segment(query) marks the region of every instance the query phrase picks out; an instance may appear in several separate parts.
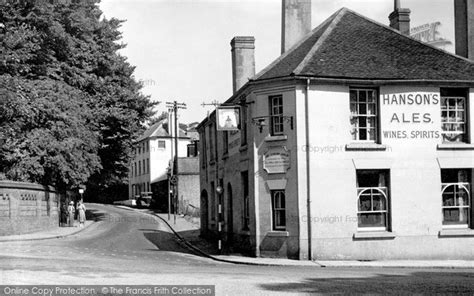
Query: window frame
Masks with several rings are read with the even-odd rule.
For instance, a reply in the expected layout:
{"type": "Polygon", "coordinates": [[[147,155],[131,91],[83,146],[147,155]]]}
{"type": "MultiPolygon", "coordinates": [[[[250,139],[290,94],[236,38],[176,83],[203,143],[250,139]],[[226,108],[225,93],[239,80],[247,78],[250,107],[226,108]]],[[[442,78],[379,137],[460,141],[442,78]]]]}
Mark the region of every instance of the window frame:
{"type": "Polygon", "coordinates": [[[443,143],[469,143],[468,124],[469,126],[468,117],[468,98],[461,96],[441,96],[440,102],[441,116],[441,131],[442,139],[443,143]],[[444,139],[446,134],[458,134],[454,137],[457,137],[461,136],[462,140],[454,140],[452,141],[444,139]],[[459,126],[463,126],[463,131],[453,130],[445,130],[445,125],[459,126]],[[454,103],[454,109],[448,108],[451,107],[449,103],[443,104],[444,100],[456,100],[454,103]],[[458,109],[457,99],[463,100],[463,109],[458,109]],[[454,122],[450,121],[450,116],[448,115],[452,112],[455,112],[454,122]],[[461,121],[458,121],[457,113],[463,112],[463,115],[461,121]],[[446,117],[443,116],[443,112],[447,112],[446,117]]]}
{"type": "Polygon", "coordinates": [[[472,194],[472,176],[473,172],[472,169],[467,169],[456,168],[452,169],[441,169],[441,203],[442,229],[471,229],[473,226],[473,220],[472,203],[473,199],[472,194]],[[456,182],[449,181],[447,182],[443,182],[443,171],[447,171],[449,170],[459,172],[464,170],[468,172],[467,181],[469,182],[464,182],[460,181],[456,182]],[[460,217],[461,209],[466,209],[467,215],[465,223],[448,223],[451,221],[445,221],[445,210],[450,210],[454,210],[458,209],[459,215],[460,217]],[[447,189],[452,187],[455,189],[451,192],[447,192],[454,194],[454,205],[445,205],[445,194],[447,189]],[[467,205],[460,206],[458,200],[459,196],[457,194],[461,190],[465,190],[467,193],[467,205]]]}
{"type": "Polygon", "coordinates": [[[286,194],[284,189],[279,189],[277,190],[270,190],[271,198],[272,221],[272,230],[275,231],[286,231],[287,224],[286,221],[286,194]],[[277,224],[280,220],[283,216],[284,225],[277,224]],[[277,197],[279,197],[278,201],[277,197]],[[279,201],[278,203],[276,202],[279,201]]]}
{"type": "Polygon", "coordinates": [[[157,140],[157,147],[158,149],[162,149],[162,150],[166,149],[166,141],[164,140],[157,140]],[[161,143],[164,145],[160,146],[160,144],[161,143]]]}
{"type": "Polygon", "coordinates": [[[391,211],[390,188],[390,170],[386,169],[357,169],[356,174],[357,184],[356,188],[357,204],[357,231],[360,232],[380,231],[391,232],[391,211]],[[366,174],[372,172],[377,173],[380,181],[381,174],[384,174],[385,186],[359,186],[359,174],[366,174]],[[361,222],[361,215],[370,215],[371,214],[375,215],[380,214],[385,215],[384,222],[384,226],[363,226],[361,222]],[[370,199],[370,210],[362,210],[361,202],[361,198],[364,193],[369,191],[370,199]],[[385,209],[375,209],[374,196],[374,192],[384,200],[385,209]]]}
{"type": "Polygon", "coordinates": [[[283,95],[279,94],[280,95],[273,95],[269,96],[270,118],[270,134],[271,136],[275,136],[284,135],[285,130],[284,123],[284,114],[283,95]],[[274,104],[277,99],[277,104],[274,104]],[[274,112],[276,111],[277,108],[279,112],[274,112]],[[278,129],[276,128],[278,125],[278,129]]]}
{"type": "Polygon", "coordinates": [[[380,143],[380,107],[379,90],[378,88],[356,87],[351,87],[349,90],[349,106],[352,142],[359,143],[372,143],[376,144],[380,143]],[[366,139],[360,139],[360,123],[359,118],[363,118],[362,117],[366,118],[366,126],[361,128],[366,130],[366,139]],[[362,91],[366,92],[366,98],[365,102],[358,99],[360,98],[359,93],[362,91]],[[374,110],[375,114],[370,114],[368,109],[369,104],[374,104],[374,110]],[[360,114],[360,108],[359,104],[365,104],[365,114],[360,114]],[[374,127],[369,126],[369,118],[375,118],[374,123],[374,127]],[[370,134],[368,130],[372,129],[373,127],[374,133],[374,139],[370,139],[370,134]],[[369,102],[369,91],[373,93],[373,102],[369,102]],[[354,103],[352,99],[353,98],[352,94],[355,90],[356,94],[356,100],[354,103]],[[352,104],[356,104],[356,113],[353,113],[352,104]],[[355,124],[352,121],[357,120],[355,124]]]}

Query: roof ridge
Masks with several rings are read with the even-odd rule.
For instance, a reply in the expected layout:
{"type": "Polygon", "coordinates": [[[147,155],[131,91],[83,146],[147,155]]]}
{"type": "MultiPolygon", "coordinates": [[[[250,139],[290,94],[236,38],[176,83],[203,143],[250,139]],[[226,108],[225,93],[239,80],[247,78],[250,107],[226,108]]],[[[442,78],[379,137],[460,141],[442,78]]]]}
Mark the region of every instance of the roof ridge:
{"type": "Polygon", "coordinates": [[[323,28],[327,24],[331,22],[338,14],[339,13],[344,10],[344,11],[348,9],[344,7],[334,13],[328,18],[316,27],[309,33],[296,43],[289,49],[282,54],[276,59],[266,67],[260,71],[253,77],[249,80],[254,80],[258,79],[265,74],[268,70],[272,68],[282,60],[290,54],[302,44],[306,41],[313,36],[313,34],[323,28]]]}
{"type": "Polygon", "coordinates": [[[329,25],[325,30],[323,34],[319,37],[317,41],[313,46],[308,52],[302,61],[298,65],[293,72],[294,74],[298,75],[307,64],[309,60],[311,60],[316,51],[320,48],[321,45],[331,33],[336,26],[347,12],[351,12],[352,11],[344,7],[343,8],[339,10],[334,14],[330,17],[331,21],[329,25]]]}
{"type": "Polygon", "coordinates": [[[449,55],[474,64],[474,60],[469,59],[439,48],[421,41],[414,38],[409,35],[402,34],[400,31],[389,26],[367,17],[359,13],[349,9],[346,10],[364,19],[385,29],[396,33],[406,38],[428,47],[449,55]]]}

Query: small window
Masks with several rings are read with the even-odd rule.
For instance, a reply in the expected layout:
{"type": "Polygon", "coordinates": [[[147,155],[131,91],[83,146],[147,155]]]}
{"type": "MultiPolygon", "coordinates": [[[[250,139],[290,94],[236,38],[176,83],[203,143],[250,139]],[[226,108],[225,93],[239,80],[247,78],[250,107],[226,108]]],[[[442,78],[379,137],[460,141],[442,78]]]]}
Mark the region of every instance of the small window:
{"type": "Polygon", "coordinates": [[[456,143],[456,142],[463,143],[469,142],[467,130],[468,123],[467,104],[467,91],[463,89],[441,89],[441,118],[443,142],[456,143]]]}
{"type": "Polygon", "coordinates": [[[161,149],[165,149],[166,147],[166,142],[163,140],[158,140],[158,148],[161,149]]]}
{"type": "Polygon", "coordinates": [[[141,163],[142,162],[138,161],[139,173],[140,176],[142,174],[141,163]]]}
{"type": "Polygon", "coordinates": [[[148,158],[147,157],[146,162],[147,173],[150,173],[150,163],[148,158]]]}
{"type": "Polygon", "coordinates": [[[471,170],[461,169],[443,169],[441,172],[441,183],[442,202],[443,222],[443,226],[447,228],[455,227],[456,228],[468,228],[470,223],[471,203],[471,196],[470,192],[471,182],[471,170]]]}
{"type": "Polygon", "coordinates": [[[134,169],[135,173],[135,177],[138,176],[137,165],[136,161],[134,164],[135,171],[134,169]]]}
{"type": "Polygon", "coordinates": [[[146,151],[149,152],[149,141],[147,141],[146,144],[146,151]]]}
{"type": "Polygon", "coordinates": [[[378,117],[377,94],[376,90],[372,89],[350,89],[350,111],[351,115],[350,120],[352,128],[351,132],[353,141],[377,142],[378,132],[378,117]]]}
{"type": "Polygon", "coordinates": [[[243,230],[249,230],[250,220],[250,214],[249,189],[248,182],[249,180],[248,175],[248,171],[243,171],[245,172],[241,172],[241,179],[243,191],[243,205],[242,222],[242,226],[243,230]]]}
{"type": "Polygon", "coordinates": [[[271,192],[272,204],[272,218],[273,230],[285,230],[286,228],[286,220],[285,197],[285,192],[282,190],[272,190],[271,192]]]}
{"type": "Polygon", "coordinates": [[[270,116],[271,114],[270,120],[271,118],[270,129],[271,135],[279,135],[283,134],[284,130],[283,117],[283,104],[282,97],[283,96],[280,95],[276,96],[270,96],[270,116]]]}
{"type": "Polygon", "coordinates": [[[359,230],[389,230],[389,192],[388,179],[389,175],[388,171],[382,170],[357,170],[357,192],[358,214],[358,226],[359,230]]]}

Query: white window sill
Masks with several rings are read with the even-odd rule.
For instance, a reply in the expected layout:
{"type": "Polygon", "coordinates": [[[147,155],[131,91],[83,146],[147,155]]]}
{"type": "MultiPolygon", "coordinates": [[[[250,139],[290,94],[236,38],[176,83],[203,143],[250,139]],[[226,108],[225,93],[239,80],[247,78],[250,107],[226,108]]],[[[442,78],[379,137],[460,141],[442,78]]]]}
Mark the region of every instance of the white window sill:
{"type": "Polygon", "coordinates": [[[396,234],[392,232],[384,231],[361,231],[353,234],[353,239],[394,239],[396,236],[396,234]]]}
{"type": "Polygon", "coordinates": [[[267,236],[274,237],[287,237],[289,236],[289,232],[287,231],[282,231],[274,230],[276,231],[271,231],[267,233],[267,236]]]}
{"type": "Polygon", "coordinates": [[[437,147],[438,150],[474,150],[474,144],[460,143],[444,143],[442,144],[438,144],[437,147]]]}
{"type": "Polygon", "coordinates": [[[439,237],[474,237],[474,231],[473,229],[463,228],[448,228],[440,231],[439,232],[439,237]]]}
{"type": "Polygon", "coordinates": [[[288,139],[287,135],[279,135],[271,136],[271,135],[264,138],[265,142],[280,141],[284,141],[288,139]]]}
{"type": "Polygon", "coordinates": [[[346,151],[384,151],[388,148],[384,145],[375,143],[351,143],[346,145],[346,151]]]}

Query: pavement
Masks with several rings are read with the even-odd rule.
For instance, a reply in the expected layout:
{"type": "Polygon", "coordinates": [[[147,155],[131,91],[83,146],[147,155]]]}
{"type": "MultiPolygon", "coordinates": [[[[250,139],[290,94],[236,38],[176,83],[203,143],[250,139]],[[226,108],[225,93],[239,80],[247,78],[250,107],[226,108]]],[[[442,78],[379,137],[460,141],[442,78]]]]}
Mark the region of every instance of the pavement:
{"type": "MultiPolygon", "coordinates": [[[[168,214],[159,214],[147,209],[137,209],[124,206],[115,206],[132,211],[136,211],[152,215],[163,221],[180,241],[197,254],[217,261],[238,264],[265,266],[310,266],[322,268],[323,267],[341,267],[364,268],[370,267],[379,268],[430,268],[461,269],[474,269],[474,260],[391,260],[369,261],[343,260],[319,260],[307,261],[278,258],[262,258],[248,257],[237,254],[220,255],[215,245],[204,239],[199,236],[199,226],[194,219],[180,215],[171,215],[168,220],[168,214]]],[[[94,224],[94,221],[87,220],[84,227],[59,227],[51,230],[19,235],[1,236],[0,242],[9,241],[22,241],[35,240],[56,239],[74,235],[94,224]]]]}
{"type": "Polygon", "coordinates": [[[95,221],[88,220],[84,223],[84,227],[79,227],[79,222],[78,224],[77,220],[74,227],[57,227],[52,229],[31,233],[15,235],[0,236],[0,242],[19,241],[32,241],[37,240],[56,239],[63,238],[69,236],[74,235],[82,231],[92,225],[95,221]]]}

